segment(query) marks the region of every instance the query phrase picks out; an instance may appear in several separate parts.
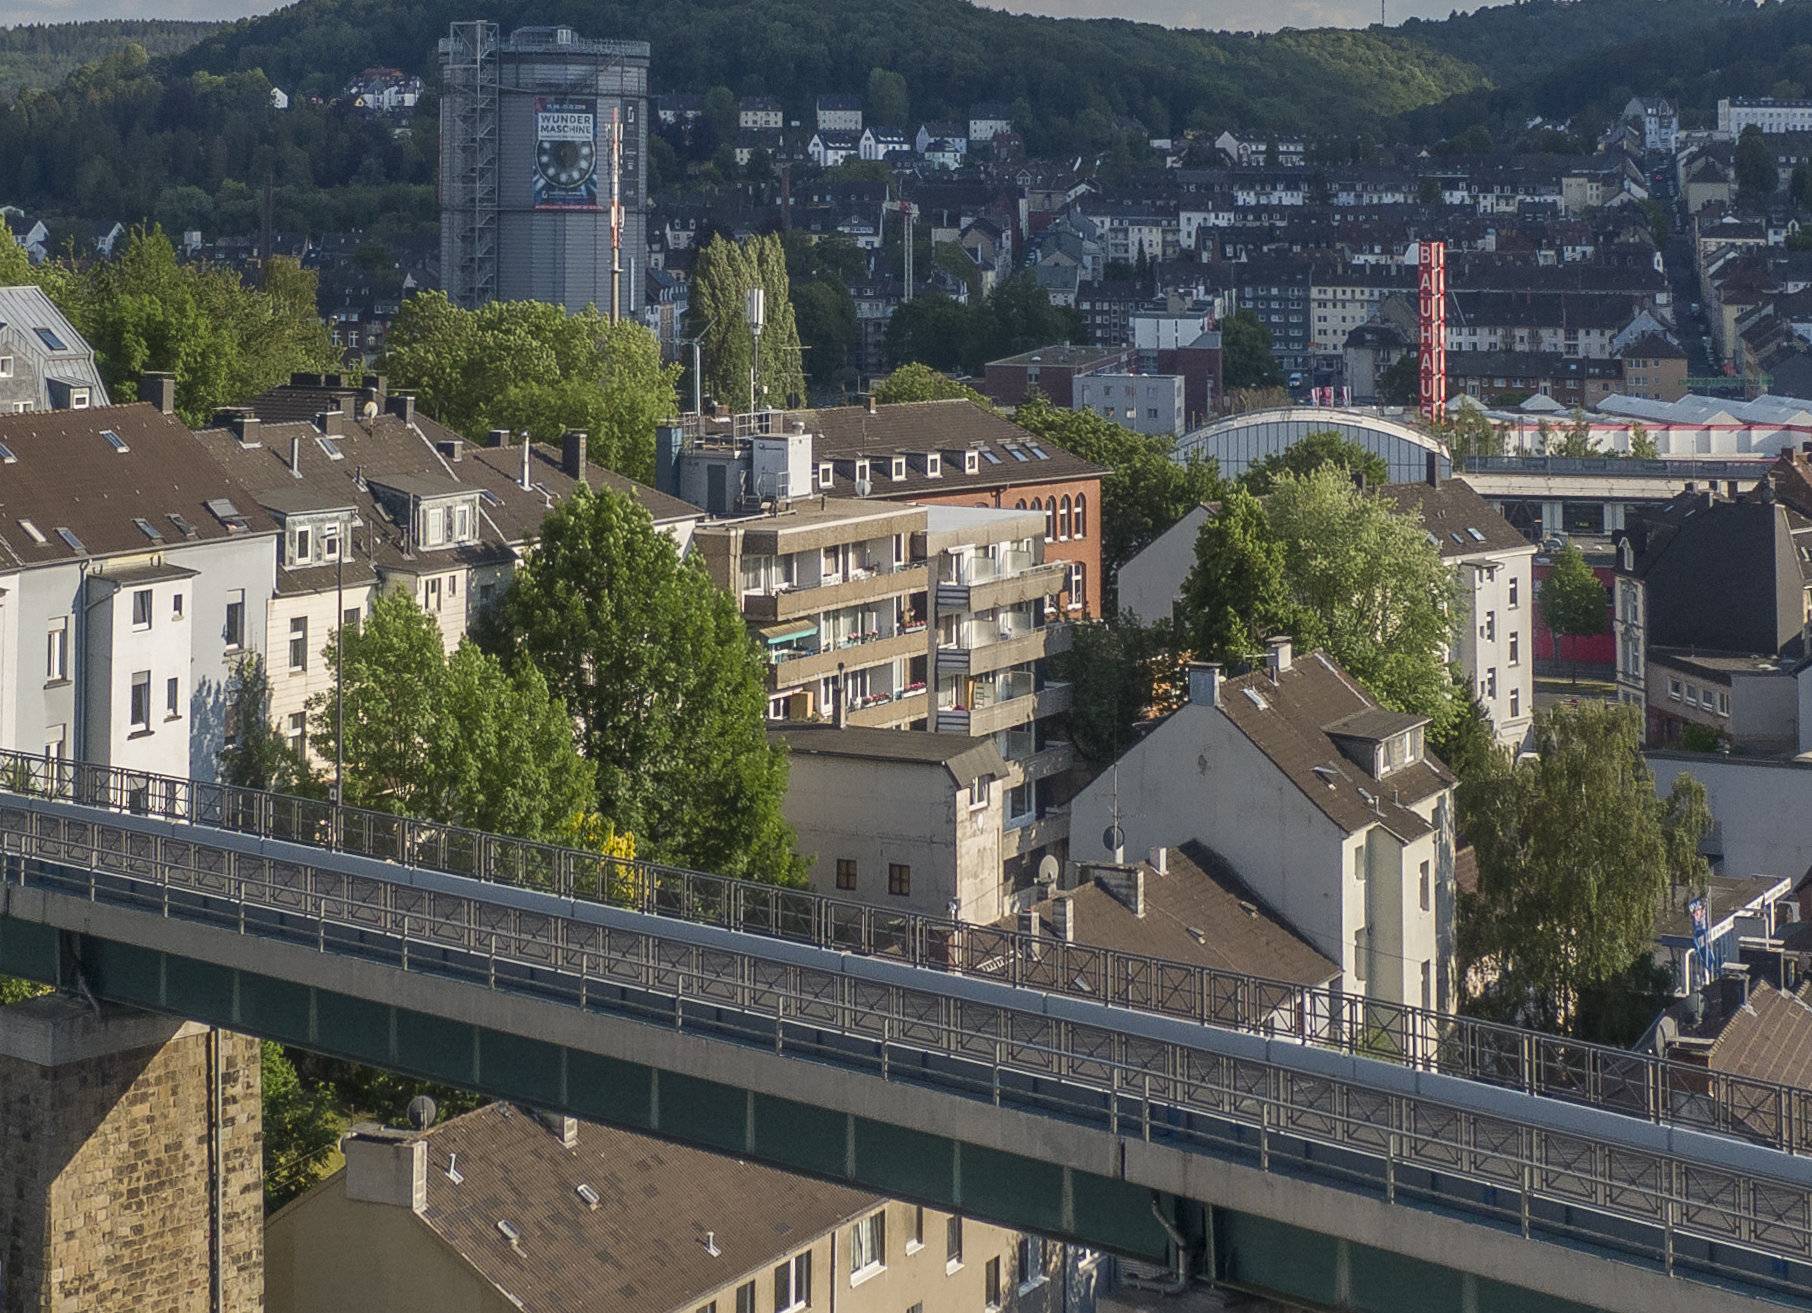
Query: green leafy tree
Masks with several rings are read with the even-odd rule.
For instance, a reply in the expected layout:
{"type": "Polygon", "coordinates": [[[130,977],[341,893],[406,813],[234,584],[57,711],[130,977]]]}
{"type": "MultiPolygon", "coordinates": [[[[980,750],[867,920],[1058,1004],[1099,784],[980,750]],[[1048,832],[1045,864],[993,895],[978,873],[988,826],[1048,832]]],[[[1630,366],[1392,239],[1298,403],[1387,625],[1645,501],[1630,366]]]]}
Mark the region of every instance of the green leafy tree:
{"type": "Polygon", "coordinates": [[[1077,625],[1071,649],[1054,659],[1053,675],[1074,685],[1068,726],[1075,748],[1084,760],[1104,767],[1117,759],[1133,740],[1136,725],[1154,705],[1158,677],[1165,669],[1174,669],[1177,663],[1176,636],[1168,621],[1143,626],[1131,616],[1123,614],[1108,620],[1077,625]]]}
{"type": "Polygon", "coordinates": [[[1262,504],[1247,488],[1230,488],[1216,511],[1204,521],[1196,539],[1194,564],[1183,585],[1178,614],[1188,646],[1197,658],[1237,665],[1263,653],[1267,638],[1301,628],[1294,597],[1287,578],[1283,545],[1273,536],[1262,504]]]}
{"type": "Polygon", "coordinates": [[[801,345],[791,302],[784,247],[778,234],[763,234],[739,243],[717,235],[696,255],[690,295],[692,333],[700,336],[705,391],[739,410],[748,406],[755,341],[747,316],[747,293],[755,287],[763,288],[765,324],[760,338],[756,406],[784,406],[804,399],[806,392],[801,345]]]}
{"type": "Polygon", "coordinates": [[[1549,440],[1545,443],[1546,454],[1567,458],[1586,458],[1599,454],[1590,426],[1590,419],[1581,411],[1575,410],[1572,418],[1563,430],[1558,443],[1549,440]]]}
{"type": "Polygon", "coordinates": [[[1274,453],[1249,466],[1241,481],[1256,496],[1263,496],[1271,491],[1278,477],[1285,473],[1304,475],[1325,467],[1343,470],[1349,479],[1357,474],[1369,488],[1379,486],[1389,481],[1389,469],[1382,457],[1333,430],[1308,433],[1281,453],[1274,453]]]}
{"type": "Polygon", "coordinates": [[[1416,351],[1406,350],[1379,375],[1377,385],[1378,398],[1383,405],[1414,407],[1419,401],[1420,374],[1416,351]]]}
{"type": "Polygon", "coordinates": [[[785,756],[766,739],[765,667],[730,596],[715,586],[696,559],[681,560],[672,538],[656,530],[641,504],[605,490],[568,499],[546,520],[540,542],[496,608],[492,639],[513,667],[532,663],[571,712],[585,755],[596,768],[596,810],[635,833],[645,855],[706,870],[781,882],[795,882],[802,872],[781,807],[786,785],[785,756]]]}
{"type": "Polygon", "coordinates": [[[1640,714],[1626,705],[1591,703],[1536,712],[1535,756],[1461,785],[1459,804],[1479,865],[1478,891],[1459,896],[1457,944],[1470,1012],[1548,1030],[1578,1034],[1588,998],[1602,1019],[1609,988],[1636,978],[1635,966],[1654,943],[1658,916],[1672,900],[1686,899],[1706,886],[1707,868],[1697,848],[1710,823],[1701,788],[1679,782],[1667,800],[1659,797],[1642,753],[1640,714]]]}
{"type": "Polygon", "coordinates": [[[1630,441],[1629,456],[1634,459],[1649,460],[1659,459],[1659,450],[1651,433],[1642,424],[1633,424],[1630,433],[1630,441]]]}
{"type": "MultiPolygon", "coordinates": [[[[1430,738],[1429,746],[1462,784],[1472,780],[1489,780],[1508,767],[1507,752],[1496,738],[1489,715],[1474,693],[1471,679],[1456,669],[1454,673],[1454,700],[1459,709],[1438,734],[1430,738]]],[[[1463,811],[1458,819],[1463,833],[1465,818],[1463,811]]]]}
{"type": "Polygon", "coordinates": [[[1285,570],[1299,613],[1297,638],[1306,646],[1323,646],[1385,706],[1430,716],[1433,734],[1440,734],[1457,711],[1447,660],[1453,626],[1455,582],[1416,518],[1398,513],[1386,499],[1356,488],[1340,469],[1324,468],[1304,476],[1283,475],[1264,502],[1267,521],[1284,550],[1285,570]]]}
{"type": "Polygon", "coordinates": [[[1790,196],[1795,206],[1801,209],[1812,209],[1812,168],[1803,162],[1794,166],[1790,181],[1790,196]]]}
{"type": "MultiPolygon", "coordinates": [[[[359,628],[339,631],[328,644],[326,664],[342,663],[345,777],[344,798],[350,804],[541,841],[561,840],[594,803],[594,771],[576,750],[568,710],[533,666],[520,662],[512,671],[468,640],[447,656],[438,624],[404,592],[381,593],[359,628]]],[[[308,724],[318,751],[330,758],[334,754],[336,711],[332,693],[311,699],[308,724]]]]}
{"type": "Polygon", "coordinates": [[[51,987],[37,982],[6,976],[0,976],[0,1007],[7,1006],[34,998],[52,992],[51,987]]]}
{"type": "Polygon", "coordinates": [[[269,680],[262,656],[255,653],[240,658],[229,676],[225,690],[226,720],[230,732],[227,746],[220,751],[220,782],[237,787],[290,793],[304,788],[307,769],[284,739],[271,718],[269,680]]]}
{"type": "Polygon", "coordinates": [[[261,1046],[262,1117],[265,1211],[273,1212],[306,1190],[326,1172],[345,1120],[337,1111],[330,1092],[302,1080],[281,1045],[265,1040],[261,1046]]]}
{"type": "Polygon", "coordinates": [[[1269,330],[1251,310],[1239,310],[1222,321],[1223,369],[1224,385],[1227,389],[1281,387],[1285,379],[1272,351],[1272,340],[1269,330]]]}
{"type": "Polygon", "coordinates": [[[1605,589],[1578,548],[1569,543],[1557,553],[1537,595],[1543,620],[1553,636],[1554,658],[1560,660],[1563,637],[1589,637],[1604,633],[1608,625],[1608,607],[1605,589]]]}
{"type": "Polygon", "coordinates": [[[910,117],[910,107],[907,82],[899,73],[876,66],[868,74],[865,105],[866,121],[885,126],[907,127],[910,117]]]}
{"type": "Polygon", "coordinates": [[[849,369],[850,355],[859,342],[859,329],[854,301],[845,284],[830,278],[817,278],[796,287],[794,308],[798,334],[805,352],[807,371],[812,382],[822,388],[849,369]]]}
{"type": "Polygon", "coordinates": [[[900,366],[874,386],[873,393],[877,404],[894,404],[934,400],[965,399],[985,408],[991,406],[989,400],[975,389],[923,364],[911,363],[900,366]]]}
{"type": "Polygon", "coordinates": [[[1457,463],[1478,457],[1501,456],[1505,454],[1505,438],[1503,432],[1489,420],[1482,409],[1469,404],[1457,404],[1448,408],[1444,420],[1434,427],[1436,432],[1447,444],[1451,458],[1457,463]]]}
{"type": "Polygon", "coordinates": [[[495,427],[527,432],[540,441],[555,442],[570,428],[589,433],[589,457],[632,478],[652,478],[655,426],[674,412],[679,366],[662,364],[658,342],[646,328],[626,319],[613,324],[591,307],[575,315],[556,305],[534,301],[493,302],[472,311],[454,305],[442,292],[419,293],[406,299],[391,329],[383,364],[392,386],[416,389],[420,405],[437,419],[475,441],[495,427]]]}
{"type": "Polygon", "coordinates": [[[1194,508],[1217,498],[1224,488],[1215,463],[1194,458],[1179,462],[1174,453],[1174,440],[1161,436],[1138,434],[1090,412],[1056,407],[1039,394],[1018,406],[1013,419],[1022,427],[1059,447],[1107,469],[1102,482],[1102,506],[1097,519],[1103,538],[1103,569],[1110,579],[1120,566],[1194,508]]]}
{"type": "Polygon", "coordinates": [[[1778,172],[1773,150],[1759,127],[1752,124],[1742,130],[1737,141],[1734,162],[1735,177],[1740,191],[1749,198],[1762,199],[1772,195],[1778,186],[1778,172]]]}

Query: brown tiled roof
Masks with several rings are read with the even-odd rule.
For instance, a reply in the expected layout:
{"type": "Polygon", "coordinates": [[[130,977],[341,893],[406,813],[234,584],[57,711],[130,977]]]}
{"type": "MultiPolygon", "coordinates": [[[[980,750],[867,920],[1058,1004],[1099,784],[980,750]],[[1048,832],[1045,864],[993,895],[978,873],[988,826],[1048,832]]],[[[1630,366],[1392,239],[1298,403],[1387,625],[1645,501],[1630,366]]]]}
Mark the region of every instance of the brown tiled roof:
{"type": "Polygon", "coordinates": [[[1376,704],[1320,650],[1295,659],[1275,683],[1262,668],[1222,682],[1219,709],[1336,824],[1350,834],[1378,822],[1403,839],[1419,838],[1433,827],[1407,806],[1451,785],[1452,777],[1436,757],[1425,755],[1421,762],[1398,769],[1379,781],[1344,756],[1324,728],[1355,713],[1375,709],[1376,704]]]}
{"type": "Polygon", "coordinates": [[[0,441],[12,458],[0,466],[0,558],[31,565],[181,545],[187,535],[169,516],[176,513],[193,527],[197,540],[219,540],[238,534],[268,532],[277,527],[233,472],[214,462],[197,459],[189,433],[180,421],[143,402],[129,405],[0,416],[0,441]],[[224,499],[238,511],[245,528],[234,530],[208,507],[224,499]],[[155,542],[134,523],[141,516],[163,535],[163,543],[155,542]],[[20,524],[29,518],[47,541],[37,544],[20,524]],[[77,550],[55,531],[66,528],[86,550],[77,550]],[[101,434],[113,431],[126,446],[119,451],[101,434]]]}
{"type": "Polygon", "coordinates": [[[1812,463],[1804,453],[1784,450],[1769,468],[1768,477],[1773,486],[1775,495],[1782,504],[1804,515],[1812,515],[1812,463]]]}
{"type": "MultiPolygon", "coordinates": [[[[704,518],[702,509],[588,461],[587,482],[591,488],[606,487],[619,494],[631,497],[648,509],[656,525],[704,518]]],[[[463,478],[507,497],[508,489],[520,489],[520,447],[494,448],[466,445],[463,462],[473,468],[460,471],[463,478]]],[[[558,501],[569,495],[577,482],[563,471],[558,453],[539,444],[531,449],[531,483],[543,483],[558,501]]],[[[540,518],[532,516],[532,509],[524,500],[521,509],[529,512],[528,517],[506,510],[503,517],[522,530],[521,538],[533,537],[539,530],[540,518]]],[[[449,437],[456,436],[433,421],[417,418],[431,438],[436,428],[449,437]]]]}
{"type": "Polygon", "coordinates": [[[1808,1000],[1808,986],[1793,994],[1783,993],[1766,983],[1754,984],[1747,1004],[1734,1013],[1710,1048],[1709,1065],[1714,1071],[1805,1088],[1812,1087],[1812,1001],[1808,1000]]]}
{"type": "Polygon", "coordinates": [[[823,1233],[883,1202],[870,1193],[790,1175],[778,1170],[584,1121],[571,1150],[537,1120],[504,1104],[493,1104],[430,1130],[425,1223],[485,1278],[514,1297],[526,1313],[691,1313],[703,1296],[742,1277],[760,1275],[823,1233]],[[519,1253],[496,1227],[504,1219],[519,1233],[519,1253]],[[595,1210],[576,1192],[585,1183],[601,1198],[595,1210]],[[445,1168],[454,1153],[462,1183],[451,1182],[445,1168]],[[711,1258],[702,1241],[711,1231],[720,1255],[711,1258]]]}
{"type": "Polygon", "coordinates": [[[1393,500],[1400,513],[1416,515],[1444,558],[1462,557],[1476,554],[1532,549],[1532,544],[1462,478],[1447,478],[1437,488],[1424,481],[1383,485],[1378,491],[1393,500]]]}
{"type": "MultiPolygon", "coordinates": [[[[939,477],[928,477],[921,461],[908,460],[905,480],[891,482],[884,467],[874,472],[872,496],[905,500],[926,492],[944,492],[1095,478],[1105,472],[1095,465],[1033,435],[1000,414],[963,399],[879,405],[872,414],[864,405],[800,412],[799,417],[814,436],[814,461],[819,463],[863,455],[875,458],[901,453],[921,456],[932,451],[943,453],[939,477]],[[972,446],[982,452],[976,474],[964,474],[961,453],[972,446]]],[[[831,493],[853,495],[853,473],[838,466],[831,493]]]]}
{"type": "Polygon", "coordinates": [[[1455,885],[1461,893],[1477,893],[1479,885],[1479,870],[1476,849],[1469,845],[1459,849],[1455,854],[1454,865],[1454,873],[1455,885]]]}
{"type": "MultiPolygon", "coordinates": [[[[1170,851],[1165,875],[1143,864],[1145,916],[1141,917],[1094,879],[1063,896],[1072,899],[1075,942],[1113,951],[1157,957],[1310,986],[1321,986],[1338,975],[1340,969],[1265,906],[1217,854],[1198,841],[1170,851]]],[[[1052,898],[1034,905],[1048,932],[1052,932],[1052,898]]],[[[1016,917],[1002,919],[1002,927],[1016,927],[1016,917]]]]}

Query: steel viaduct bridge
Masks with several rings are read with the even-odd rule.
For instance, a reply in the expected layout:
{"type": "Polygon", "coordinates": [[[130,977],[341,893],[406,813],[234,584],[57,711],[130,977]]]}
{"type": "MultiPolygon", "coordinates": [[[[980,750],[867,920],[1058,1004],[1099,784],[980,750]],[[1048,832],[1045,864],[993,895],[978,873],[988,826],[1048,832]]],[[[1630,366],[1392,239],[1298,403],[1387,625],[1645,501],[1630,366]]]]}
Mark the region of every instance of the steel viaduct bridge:
{"type": "Polygon", "coordinates": [[[1107,1250],[1298,1302],[1357,1310],[1552,1313],[1596,1307],[1627,1313],[1812,1307],[1812,1091],[1739,1079],[1644,1055],[1261,979],[317,802],[0,752],[0,971],[667,1138],[1107,1250]]]}

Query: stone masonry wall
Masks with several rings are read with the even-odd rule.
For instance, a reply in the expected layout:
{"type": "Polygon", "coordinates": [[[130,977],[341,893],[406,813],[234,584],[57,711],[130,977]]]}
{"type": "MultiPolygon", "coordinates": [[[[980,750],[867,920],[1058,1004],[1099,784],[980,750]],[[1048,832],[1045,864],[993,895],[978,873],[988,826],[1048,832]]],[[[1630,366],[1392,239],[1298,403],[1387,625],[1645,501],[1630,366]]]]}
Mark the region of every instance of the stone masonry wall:
{"type": "MultiPolygon", "coordinates": [[[[0,1313],[208,1313],[210,1305],[208,1033],[191,1025],[166,1043],[45,1066],[0,1054],[0,1313]]],[[[259,1045],[255,1039],[222,1031],[220,1035],[223,1076],[223,1313],[259,1313],[263,1306],[263,1233],[259,1045]]]]}

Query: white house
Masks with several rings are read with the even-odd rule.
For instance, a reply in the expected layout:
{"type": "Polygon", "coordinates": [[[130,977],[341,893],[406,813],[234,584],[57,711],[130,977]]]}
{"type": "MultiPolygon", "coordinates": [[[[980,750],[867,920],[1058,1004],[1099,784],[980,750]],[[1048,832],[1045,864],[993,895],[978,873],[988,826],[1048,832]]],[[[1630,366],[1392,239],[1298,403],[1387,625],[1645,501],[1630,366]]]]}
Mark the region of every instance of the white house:
{"type": "Polygon", "coordinates": [[[852,157],[860,158],[860,139],[857,131],[831,130],[821,130],[814,133],[808,144],[808,154],[814,163],[824,168],[832,168],[852,157]]]}
{"type": "Polygon", "coordinates": [[[859,98],[845,95],[821,96],[816,103],[816,127],[821,132],[827,131],[848,132],[859,135],[864,125],[862,105],[859,98]]]}
{"type": "Polygon", "coordinates": [[[1296,660],[1288,640],[1276,640],[1262,668],[1235,678],[1224,677],[1218,664],[1196,663],[1189,672],[1189,700],[1084,789],[1072,802],[1071,856],[1078,860],[1119,859],[1103,841],[1136,853],[1198,841],[1219,855],[1270,910],[1340,968],[1341,988],[1350,993],[1444,1010],[1452,1007],[1454,864],[1451,774],[1424,750],[1426,718],[1385,710],[1319,650],[1296,660]]]}
{"type": "Polygon", "coordinates": [[[1533,720],[1533,560],[1537,549],[1462,479],[1440,478],[1438,464],[1432,480],[1387,485],[1380,491],[1394,500],[1400,512],[1417,516],[1428,536],[1458,578],[1459,602],[1451,660],[1468,673],[1476,696],[1491,719],[1498,740],[1516,750],[1527,741],[1533,720]]]}
{"type": "Polygon", "coordinates": [[[968,137],[971,142],[990,142],[995,136],[1012,130],[1011,110],[1007,105],[1000,103],[984,103],[972,107],[968,122],[968,137]]]}
{"type": "Polygon", "coordinates": [[[896,128],[871,126],[863,129],[859,141],[859,157],[866,161],[884,161],[890,152],[909,152],[912,146],[904,131],[896,128]]]}

